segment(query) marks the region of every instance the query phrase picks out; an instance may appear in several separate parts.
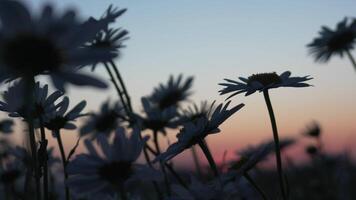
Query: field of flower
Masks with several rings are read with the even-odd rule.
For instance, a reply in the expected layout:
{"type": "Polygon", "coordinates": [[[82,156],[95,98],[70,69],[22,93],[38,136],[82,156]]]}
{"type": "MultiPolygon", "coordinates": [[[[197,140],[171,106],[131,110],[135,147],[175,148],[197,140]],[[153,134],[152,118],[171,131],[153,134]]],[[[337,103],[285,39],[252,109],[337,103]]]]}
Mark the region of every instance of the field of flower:
{"type": "MultiPolygon", "coordinates": [[[[140,99],[142,110],[133,108],[130,91],[136,90],[125,83],[125,77],[117,63],[129,37],[127,29],[113,25],[127,11],[110,4],[100,18],[90,17],[84,20],[79,18],[73,10],[58,12],[54,6],[46,5],[36,13],[23,2],[15,0],[0,0],[0,77],[1,89],[0,110],[5,117],[0,120],[0,199],[9,200],[109,200],[114,199],[127,200],[131,199],[186,200],[280,200],[356,200],[356,165],[348,152],[332,154],[325,150],[323,128],[318,122],[311,123],[298,138],[285,138],[280,135],[276,108],[270,91],[285,88],[289,90],[305,90],[313,86],[313,77],[288,71],[280,73],[272,72],[259,72],[234,79],[226,78],[216,83],[221,89],[215,92],[225,100],[192,102],[194,77],[181,74],[171,76],[140,99]],[[235,159],[224,159],[220,163],[214,156],[208,138],[212,135],[219,137],[224,131],[222,125],[248,106],[238,100],[251,95],[258,96],[265,105],[262,115],[268,116],[271,140],[238,151],[235,159]],[[99,112],[85,112],[88,99],[73,105],[67,92],[73,86],[79,87],[84,86],[104,90],[110,86],[115,88],[115,98],[102,103],[99,112]],[[297,147],[304,148],[309,161],[300,163],[290,155],[285,156],[285,151],[294,147],[301,138],[308,141],[308,145],[297,147]],[[189,152],[192,158],[191,168],[178,168],[175,158],[184,152],[189,152]],[[62,134],[69,130],[76,132],[74,145],[69,148],[62,134]],[[9,137],[20,130],[22,143],[12,141],[9,137]],[[95,75],[99,68],[104,69],[108,80],[104,80],[95,75]],[[176,141],[168,140],[167,132],[176,134],[176,141]],[[54,147],[49,146],[49,140],[57,141],[54,147]],[[170,143],[166,149],[162,143],[170,143]],[[48,82],[38,77],[47,77],[48,82]],[[82,143],[84,151],[78,149],[82,143]],[[93,72],[84,71],[89,67],[93,72]]],[[[307,49],[316,62],[325,63],[336,56],[351,60],[350,66],[356,70],[356,62],[351,52],[356,42],[356,18],[346,17],[333,28],[322,26],[318,36],[307,45],[307,49]]]]}

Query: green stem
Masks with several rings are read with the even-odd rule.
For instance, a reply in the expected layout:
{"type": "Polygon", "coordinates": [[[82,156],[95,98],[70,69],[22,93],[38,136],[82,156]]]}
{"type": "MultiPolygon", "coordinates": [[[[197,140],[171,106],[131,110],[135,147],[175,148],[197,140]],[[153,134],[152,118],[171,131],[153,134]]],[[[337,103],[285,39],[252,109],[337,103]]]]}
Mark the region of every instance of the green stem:
{"type": "MultiPolygon", "coordinates": [[[[62,162],[64,173],[65,182],[68,178],[68,174],[66,168],[67,162],[66,157],[62,140],[60,132],[60,130],[55,130],[55,134],[57,139],[57,141],[59,148],[62,161],[62,162]]],[[[69,188],[68,188],[66,184],[65,185],[65,194],[66,200],[69,200],[70,198],[69,188]]]]}
{"type": "Polygon", "coordinates": [[[48,199],[49,195],[48,197],[48,162],[47,148],[47,144],[48,142],[45,135],[45,129],[43,124],[43,120],[42,117],[39,117],[40,122],[40,126],[41,140],[42,145],[45,145],[45,149],[41,149],[44,151],[39,153],[43,153],[43,160],[44,158],[42,165],[43,163],[43,184],[44,198],[45,200],[48,199]]]}
{"type": "Polygon", "coordinates": [[[34,106],[35,99],[34,94],[35,81],[33,77],[25,80],[26,86],[26,90],[24,91],[27,104],[26,112],[27,116],[27,120],[29,131],[29,135],[30,143],[32,158],[32,171],[33,169],[35,175],[36,199],[41,200],[40,177],[38,163],[36,139],[34,129],[34,122],[32,110],[32,106],[34,106]]]}
{"type": "Polygon", "coordinates": [[[267,200],[269,199],[265,193],[249,175],[246,171],[244,175],[244,176],[248,181],[260,195],[261,196],[263,200],[267,200]]]}
{"type": "MultiPolygon", "coordinates": [[[[147,151],[147,148],[145,148],[149,145],[145,144],[143,149],[144,155],[144,157],[149,167],[153,169],[152,163],[151,163],[149,155],[147,151]]],[[[158,199],[163,199],[163,197],[159,189],[158,184],[156,181],[152,181],[154,188],[157,194],[158,199]]],[[[141,134],[140,135],[140,139],[143,140],[143,138],[141,134]]]]}
{"type": "Polygon", "coordinates": [[[204,154],[208,161],[211,168],[213,172],[215,177],[219,177],[219,173],[215,162],[211,154],[211,153],[208,148],[207,145],[203,139],[201,139],[198,143],[204,154]]]}
{"type": "Polygon", "coordinates": [[[277,172],[278,170],[279,182],[281,191],[283,199],[286,200],[287,198],[286,192],[284,184],[283,173],[282,163],[280,147],[279,140],[278,131],[276,122],[275,117],[269,95],[268,90],[264,90],[263,92],[265,100],[268,110],[270,118],[273,134],[275,146],[276,156],[277,172]]]}
{"type": "Polygon", "coordinates": [[[122,77],[121,78],[121,74],[120,74],[118,69],[117,68],[117,67],[113,61],[110,61],[110,63],[113,68],[117,78],[118,79],[121,86],[123,90],[124,94],[125,95],[127,104],[131,112],[133,110],[132,108],[131,101],[130,97],[128,93],[122,77]]]}
{"type": "Polygon", "coordinates": [[[356,62],[349,50],[346,50],[346,54],[347,54],[355,70],[356,70],[356,62]]]}
{"type": "Polygon", "coordinates": [[[122,103],[126,113],[129,113],[129,110],[124,99],[123,93],[122,93],[120,88],[119,87],[119,86],[115,80],[115,79],[112,72],[109,67],[105,62],[104,64],[106,69],[110,77],[111,81],[113,84],[117,92],[122,103]]]}
{"type": "MultiPolygon", "coordinates": [[[[166,191],[169,196],[170,196],[171,193],[169,185],[170,185],[169,182],[166,170],[164,165],[161,161],[160,163],[160,167],[162,171],[164,176],[165,186],[166,191]]],[[[155,144],[156,152],[159,154],[157,155],[161,154],[161,152],[158,141],[158,133],[159,132],[155,131],[153,133],[154,146],[155,144]]]]}
{"type": "Polygon", "coordinates": [[[201,169],[201,167],[198,156],[196,150],[195,146],[192,146],[191,149],[194,163],[196,167],[196,170],[200,178],[204,177],[203,176],[201,169]]]}

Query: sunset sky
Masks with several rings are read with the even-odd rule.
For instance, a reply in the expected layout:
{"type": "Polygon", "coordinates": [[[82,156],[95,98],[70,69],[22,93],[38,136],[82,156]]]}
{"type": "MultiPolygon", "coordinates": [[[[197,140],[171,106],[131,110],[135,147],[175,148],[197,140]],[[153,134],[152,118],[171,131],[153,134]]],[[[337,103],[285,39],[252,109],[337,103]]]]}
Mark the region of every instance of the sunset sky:
{"type": "MultiPolygon", "coordinates": [[[[60,0],[62,1],[50,1],[61,10],[75,7],[83,17],[92,16],[99,17],[110,4],[123,8],[128,8],[128,12],[117,21],[116,26],[126,28],[130,33],[130,39],[125,43],[127,47],[122,51],[122,56],[117,62],[127,85],[136,110],[141,110],[140,97],[149,94],[158,83],[166,81],[171,74],[176,75],[180,73],[195,76],[192,100],[197,102],[204,100],[223,102],[224,97],[219,97],[218,92],[221,87],[217,85],[225,78],[236,79],[240,76],[247,77],[253,73],[274,72],[281,73],[289,69],[296,76],[310,75],[315,78],[309,82],[315,87],[274,89],[271,93],[271,99],[274,107],[281,136],[299,136],[312,121],[319,121],[324,132],[323,138],[326,150],[334,152],[350,149],[355,153],[356,125],[356,74],[348,58],[333,57],[329,63],[323,64],[315,63],[306,47],[317,35],[322,25],[326,25],[334,29],[336,24],[345,17],[355,17],[356,1],[315,0],[279,1],[193,0],[184,0],[174,1],[166,0],[144,1],[123,0],[119,1],[97,0],[60,0]]],[[[233,98],[233,104],[246,103],[245,107],[222,126],[222,132],[207,139],[218,161],[221,160],[223,152],[227,149],[229,158],[234,157],[235,150],[270,139],[272,134],[267,111],[262,94],[257,93],[248,97],[241,95],[233,98]]],[[[72,102],[78,102],[85,98],[88,102],[88,110],[97,110],[102,102],[109,98],[116,101],[116,94],[114,90],[99,91],[87,88],[70,87],[69,92],[72,102]]],[[[44,1],[40,0],[26,1],[35,9],[39,9],[44,1]]],[[[100,69],[95,72],[107,79],[105,71],[100,69]]],[[[69,133],[65,137],[70,144],[73,140],[69,133]]],[[[173,142],[175,133],[170,135],[173,142]]],[[[188,161],[189,156],[182,156],[188,161]]],[[[301,156],[303,150],[298,150],[301,156]]]]}

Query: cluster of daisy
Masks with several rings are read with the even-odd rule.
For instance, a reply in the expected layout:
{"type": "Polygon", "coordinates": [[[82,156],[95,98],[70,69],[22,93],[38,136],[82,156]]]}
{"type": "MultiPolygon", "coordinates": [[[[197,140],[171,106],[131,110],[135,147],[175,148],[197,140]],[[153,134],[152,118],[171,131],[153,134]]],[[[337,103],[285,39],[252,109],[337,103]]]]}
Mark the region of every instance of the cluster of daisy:
{"type": "MultiPolygon", "coordinates": [[[[193,77],[172,76],[164,83],[153,89],[152,93],[141,98],[142,112],[137,112],[133,109],[129,93],[115,61],[120,55],[125,42],[128,38],[128,31],[121,28],[114,28],[113,24],[126,10],[110,6],[100,18],[80,19],[74,11],[68,10],[61,14],[55,12],[54,7],[45,5],[38,15],[34,15],[21,1],[11,0],[1,0],[0,5],[0,83],[8,88],[1,94],[0,109],[14,119],[20,119],[27,127],[23,129],[24,147],[15,146],[7,141],[0,144],[0,170],[1,194],[8,199],[155,199],[186,199],[199,200],[234,199],[246,199],[246,181],[254,189],[253,198],[268,199],[267,195],[258,186],[250,172],[261,161],[273,153],[276,157],[276,162],[280,197],[284,200],[289,199],[289,190],[282,164],[281,153],[282,149],[295,143],[294,139],[280,139],[271,101],[268,90],[284,87],[308,87],[309,76],[293,77],[289,71],[278,74],[274,72],[254,74],[246,78],[240,76],[238,80],[226,79],[221,84],[220,95],[229,94],[225,102],[217,102],[187,105],[192,94],[193,77]],[[245,106],[244,102],[234,105],[229,99],[239,94],[250,95],[257,92],[263,93],[271,123],[274,141],[267,142],[239,153],[240,159],[225,166],[217,165],[206,140],[209,135],[221,133],[221,125],[245,106]],[[90,67],[93,71],[100,66],[104,67],[118,95],[116,101],[107,100],[103,103],[99,112],[84,112],[86,105],[85,99],[69,109],[70,100],[66,93],[67,85],[90,86],[104,89],[110,84],[91,74],[84,73],[82,69],[90,67]],[[188,150],[192,151],[198,174],[204,178],[180,172],[175,167],[173,161],[176,156],[188,150]],[[75,145],[68,149],[61,135],[65,130],[78,130],[78,138],[75,145]],[[196,145],[200,148],[209,164],[212,173],[205,172],[196,151],[196,145]],[[161,145],[169,132],[176,132],[176,141],[163,150],[161,145]],[[54,149],[48,147],[48,130],[52,133],[52,138],[58,143],[54,149]],[[49,87],[45,81],[39,80],[39,76],[48,76],[54,88],[49,87]],[[86,153],[77,153],[80,142],[84,144],[86,153]],[[60,159],[55,158],[52,154],[53,150],[60,152],[60,159]],[[79,128],[77,122],[79,118],[86,118],[79,128]],[[141,154],[145,162],[137,162],[141,154]]],[[[355,34],[355,21],[349,26],[345,20],[337,26],[340,31],[334,31],[324,28],[321,35],[327,39],[317,39],[310,46],[317,59],[325,61],[334,53],[343,54],[343,49],[352,50],[355,34]],[[342,44],[335,39],[336,35],[348,35],[342,44]]],[[[0,131],[3,136],[13,132],[13,120],[5,119],[0,122],[0,131]]],[[[315,130],[309,134],[317,134],[315,130]]]]}

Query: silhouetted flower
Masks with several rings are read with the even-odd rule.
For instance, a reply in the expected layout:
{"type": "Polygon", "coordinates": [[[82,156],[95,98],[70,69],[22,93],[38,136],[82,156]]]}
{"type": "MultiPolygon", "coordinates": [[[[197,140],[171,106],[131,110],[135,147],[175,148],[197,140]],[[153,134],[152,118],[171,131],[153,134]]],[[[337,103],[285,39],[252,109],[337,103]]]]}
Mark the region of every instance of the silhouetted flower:
{"type": "Polygon", "coordinates": [[[305,148],[306,153],[312,156],[316,155],[318,152],[318,148],[317,147],[313,145],[310,145],[305,148]]]}
{"type": "Polygon", "coordinates": [[[0,132],[4,133],[5,134],[12,133],[13,131],[12,126],[13,128],[13,124],[14,124],[12,120],[6,119],[1,121],[0,122],[0,132]]]}
{"type": "MultiPolygon", "coordinates": [[[[115,57],[120,57],[121,52],[119,51],[124,47],[123,42],[128,39],[128,31],[120,28],[109,28],[107,25],[102,31],[97,34],[93,41],[86,45],[84,45],[88,48],[95,49],[93,50],[98,49],[98,50],[102,49],[110,51],[112,55],[115,55],[115,57]]],[[[113,8],[111,4],[105,13],[101,18],[101,20],[104,20],[110,22],[114,22],[116,18],[117,18],[127,11],[124,9],[113,8]]],[[[111,59],[113,58],[105,58],[102,60],[100,60],[92,65],[92,70],[94,70],[98,63],[107,63],[113,60],[111,59]]]]}
{"type": "Polygon", "coordinates": [[[314,39],[311,43],[307,45],[310,49],[310,53],[314,56],[316,61],[323,62],[327,62],[330,58],[330,57],[334,55],[338,55],[342,57],[346,52],[353,49],[356,37],[356,20],[354,19],[351,20],[351,23],[348,23],[348,18],[343,18],[345,19],[338,23],[335,30],[332,30],[324,25],[319,33],[320,37],[314,39]]]}
{"type": "Polygon", "coordinates": [[[122,114],[122,107],[119,103],[115,103],[112,107],[109,101],[104,102],[101,107],[100,113],[96,114],[96,113],[91,114],[85,124],[81,127],[80,132],[81,135],[89,135],[93,139],[97,138],[100,135],[110,136],[110,132],[111,134],[116,129],[119,124],[119,118],[122,114]]]}
{"type": "Polygon", "coordinates": [[[26,120],[29,116],[28,115],[27,109],[31,109],[30,114],[33,119],[36,120],[40,117],[52,112],[59,107],[54,103],[64,94],[62,92],[56,91],[48,96],[48,85],[40,86],[40,83],[38,81],[35,85],[33,94],[34,98],[34,105],[30,106],[26,101],[26,97],[24,96],[25,82],[21,80],[21,81],[16,82],[11,86],[3,94],[3,101],[0,101],[0,111],[8,112],[10,117],[21,117],[26,120]]]}
{"type": "Polygon", "coordinates": [[[309,126],[305,132],[303,134],[306,136],[317,138],[319,137],[321,133],[321,129],[319,124],[315,122],[313,124],[309,126]]]}
{"type": "Polygon", "coordinates": [[[68,110],[69,102],[69,98],[65,96],[61,102],[56,105],[58,105],[58,109],[54,110],[53,112],[46,114],[46,116],[44,119],[44,126],[48,129],[53,131],[53,136],[56,137],[56,131],[60,130],[61,129],[67,129],[71,130],[76,129],[76,125],[72,123],[76,121],[76,119],[85,115],[81,113],[85,107],[86,105],[86,101],[82,101],[75,106],[69,111],[68,110]]]}
{"type": "Polygon", "coordinates": [[[163,110],[162,110],[158,108],[148,99],[144,97],[141,100],[143,107],[145,115],[145,117],[142,117],[136,114],[135,116],[137,121],[141,126],[144,129],[150,129],[156,132],[160,131],[160,132],[165,134],[166,132],[166,128],[176,128],[179,122],[177,118],[177,111],[175,107],[169,107],[163,110]]]}
{"type": "MultiPolygon", "coordinates": [[[[250,157],[260,150],[265,148],[269,150],[270,151],[266,151],[267,154],[265,155],[273,153],[275,150],[274,141],[267,141],[255,146],[249,146],[237,152],[237,154],[243,157],[250,157]]],[[[282,138],[281,140],[280,138],[279,145],[281,150],[290,146],[296,143],[296,140],[291,138],[282,138]]]]}
{"type": "Polygon", "coordinates": [[[188,107],[188,108],[182,110],[182,112],[180,115],[180,119],[183,123],[187,121],[193,121],[198,118],[201,117],[205,117],[209,118],[210,114],[211,115],[210,111],[213,110],[214,103],[210,104],[209,105],[207,101],[204,101],[200,103],[200,106],[194,103],[193,105],[188,107]]]}
{"type": "Polygon", "coordinates": [[[167,161],[174,157],[186,149],[191,147],[191,146],[196,144],[204,139],[207,135],[212,134],[219,133],[220,131],[219,126],[232,115],[239,110],[244,106],[244,104],[240,104],[228,110],[228,108],[230,101],[225,104],[219,104],[211,114],[210,119],[205,116],[198,118],[195,120],[184,124],[183,127],[177,135],[178,141],[169,146],[167,150],[156,158],[155,160],[162,160],[167,161]]]}
{"type": "Polygon", "coordinates": [[[178,106],[178,103],[186,99],[187,99],[187,97],[191,95],[190,89],[192,85],[193,79],[193,77],[189,77],[183,82],[182,80],[184,75],[180,74],[176,80],[171,75],[166,85],[162,84],[155,88],[153,93],[150,97],[149,99],[156,105],[157,105],[159,109],[163,110],[172,106],[178,106]]]}
{"type": "Polygon", "coordinates": [[[105,83],[93,77],[76,72],[79,66],[91,65],[98,60],[105,58],[112,58],[113,56],[109,50],[101,51],[81,48],[84,44],[93,40],[98,32],[107,26],[106,20],[96,20],[91,18],[83,23],[77,19],[75,12],[70,10],[65,12],[62,16],[55,16],[53,13],[53,8],[46,5],[39,16],[32,16],[30,12],[26,6],[18,1],[6,0],[0,1],[0,19],[1,23],[0,34],[0,81],[22,77],[32,79],[34,76],[42,74],[49,75],[57,88],[63,91],[65,82],[69,82],[78,85],[88,85],[103,88],[107,87],[105,83]]]}
{"type": "Polygon", "coordinates": [[[141,140],[139,136],[140,132],[139,128],[134,128],[131,137],[127,137],[124,128],[118,128],[117,130],[112,144],[109,144],[108,138],[103,135],[98,136],[98,140],[102,140],[100,148],[103,154],[99,154],[90,140],[85,140],[85,145],[90,154],[81,154],[68,164],[67,169],[69,176],[67,183],[70,188],[74,192],[80,197],[90,197],[93,199],[100,199],[100,197],[114,196],[118,187],[127,188],[131,185],[137,183],[136,181],[154,180],[160,178],[155,170],[149,168],[143,165],[134,163],[138,158],[142,150],[144,144],[148,138],[141,140]]]}
{"type": "Polygon", "coordinates": [[[226,87],[219,91],[221,96],[228,93],[233,93],[226,99],[228,99],[238,94],[242,93],[246,93],[245,96],[255,93],[257,91],[261,92],[269,89],[281,87],[307,87],[311,85],[303,82],[313,79],[309,76],[299,77],[290,77],[291,73],[289,70],[279,75],[274,72],[273,73],[269,73],[253,74],[247,78],[239,77],[239,79],[241,82],[229,79],[224,79],[228,83],[220,83],[218,84],[226,87]]]}

